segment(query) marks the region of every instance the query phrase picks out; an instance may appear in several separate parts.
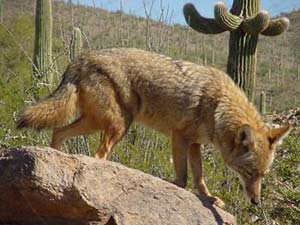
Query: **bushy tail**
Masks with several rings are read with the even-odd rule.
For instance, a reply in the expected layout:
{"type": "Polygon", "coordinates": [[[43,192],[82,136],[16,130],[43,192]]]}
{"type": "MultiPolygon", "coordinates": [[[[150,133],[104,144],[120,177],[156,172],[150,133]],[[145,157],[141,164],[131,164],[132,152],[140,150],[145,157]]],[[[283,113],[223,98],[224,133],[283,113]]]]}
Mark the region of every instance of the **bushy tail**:
{"type": "Polygon", "coordinates": [[[73,119],[76,114],[77,110],[77,104],[78,100],[77,87],[73,82],[67,81],[66,76],[57,89],[47,99],[36,104],[32,106],[25,108],[17,122],[17,128],[21,128],[30,127],[35,129],[39,129],[57,127],[61,126],[73,119]]]}

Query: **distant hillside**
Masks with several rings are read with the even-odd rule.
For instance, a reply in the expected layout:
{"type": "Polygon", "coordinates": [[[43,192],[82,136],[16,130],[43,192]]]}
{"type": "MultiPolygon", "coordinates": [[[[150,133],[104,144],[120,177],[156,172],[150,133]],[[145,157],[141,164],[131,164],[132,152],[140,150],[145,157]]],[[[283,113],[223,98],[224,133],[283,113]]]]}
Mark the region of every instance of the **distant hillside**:
{"type": "MultiPolygon", "coordinates": [[[[110,13],[104,10],[91,7],[80,6],[67,4],[61,1],[54,1],[53,7],[54,29],[54,51],[57,62],[56,66],[58,75],[62,72],[68,62],[65,51],[69,44],[72,29],[73,25],[80,27],[84,33],[84,49],[95,49],[115,47],[135,47],[160,52],[176,58],[186,59],[201,64],[208,64],[225,70],[228,50],[228,33],[215,36],[199,34],[186,26],[176,25],[168,26],[168,16],[163,14],[163,19],[159,22],[129,15],[125,15],[121,12],[110,13]]],[[[257,82],[257,97],[262,90],[267,91],[267,97],[269,110],[279,110],[299,106],[300,102],[300,71],[299,67],[300,57],[300,12],[295,11],[284,15],[290,18],[291,26],[285,34],[277,37],[267,37],[261,36],[258,49],[257,82]]],[[[4,23],[12,32],[19,43],[23,45],[27,53],[31,56],[33,50],[35,1],[29,0],[6,0],[4,4],[4,23]]],[[[8,47],[0,44],[4,54],[12,54],[8,47]]],[[[21,62],[14,59],[15,63],[30,63],[27,59],[21,62]]],[[[5,61],[1,76],[6,73],[5,61]]]]}

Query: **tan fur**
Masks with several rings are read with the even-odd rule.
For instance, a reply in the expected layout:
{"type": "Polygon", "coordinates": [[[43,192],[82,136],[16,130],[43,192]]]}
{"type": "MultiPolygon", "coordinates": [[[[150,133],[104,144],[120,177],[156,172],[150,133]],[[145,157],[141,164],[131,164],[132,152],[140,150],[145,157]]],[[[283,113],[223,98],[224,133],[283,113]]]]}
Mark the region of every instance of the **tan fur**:
{"type": "Polygon", "coordinates": [[[37,129],[60,126],[66,123],[72,119],[77,111],[78,96],[76,92],[77,92],[77,87],[68,80],[64,79],[60,85],[47,100],[42,101],[35,105],[27,107],[22,113],[22,116],[17,123],[18,128],[27,127],[31,127],[37,129]]]}
{"type": "Polygon", "coordinates": [[[51,147],[59,149],[64,139],[73,136],[91,133],[102,129],[106,135],[96,154],[97,158],[105,159],[112,148],[125,134],[132,122],[138,122],[151,127],[171,137],[173,158],[176,177],[174,183],[182,187],[186,187],[187,175],[187,161],[189,160],[193,175],[195,186],[202,195],[206,196],[213,202],[220,206],[224,203],[217,197],[211,196],[204,181],[202,170],[200,144],[213,143],[220,151],[226,164],[240,175],[243,184],[245,193],[255,204],[259,201],[261,177],[265,174],[272,162],[275,144],[289,131],[289,127],[269,131],[265,126],[255,108],[247,99],[244,94],[225,73],[213,68],[201,66],[185,61],[176,61],[164,56],[135,49],[110,49],[97,52],[92,52],[82,55],[69,66],[58,89],[46,100],[25,109],[18,123],[21,128],[27,126],[35,128],[55,127],[52,140],[51,147]],[[60,127],[71,119],[75,114],[79,115],[78,119],[66,127],[60,127]]]}

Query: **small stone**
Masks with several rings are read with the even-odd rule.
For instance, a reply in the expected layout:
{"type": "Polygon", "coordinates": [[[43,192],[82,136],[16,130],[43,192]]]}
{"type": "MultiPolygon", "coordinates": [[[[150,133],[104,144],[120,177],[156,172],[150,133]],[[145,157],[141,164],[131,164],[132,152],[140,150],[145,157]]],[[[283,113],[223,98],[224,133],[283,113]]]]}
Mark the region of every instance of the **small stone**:
{"type": "Polygon", "coordinates": [[[250,219],[252,223],[253,223],[257,222],[260,218],[258,216],[254,214],[255,215],[252,215],[250,219]]]}

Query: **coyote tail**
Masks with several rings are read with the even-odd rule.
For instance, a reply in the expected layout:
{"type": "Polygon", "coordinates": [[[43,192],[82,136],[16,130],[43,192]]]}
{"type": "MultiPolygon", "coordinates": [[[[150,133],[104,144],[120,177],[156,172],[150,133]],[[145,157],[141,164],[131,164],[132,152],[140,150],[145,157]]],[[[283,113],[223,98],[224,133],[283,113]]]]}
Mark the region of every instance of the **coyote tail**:
{"type": "Polygon", "coordinates": [[[56,90],[46,99],[34,105],[26,107],[22,112],[20,117],[16,123],[18,129],[22,128],[29,127],[36,129],[50,128],[57,127],[61,126],[65,124],[75,117],[77,110],[78,96],[76,84],[72,78],[71,74],[67,74],[68,71],[66,71],[60,84],[56,90]]]}

